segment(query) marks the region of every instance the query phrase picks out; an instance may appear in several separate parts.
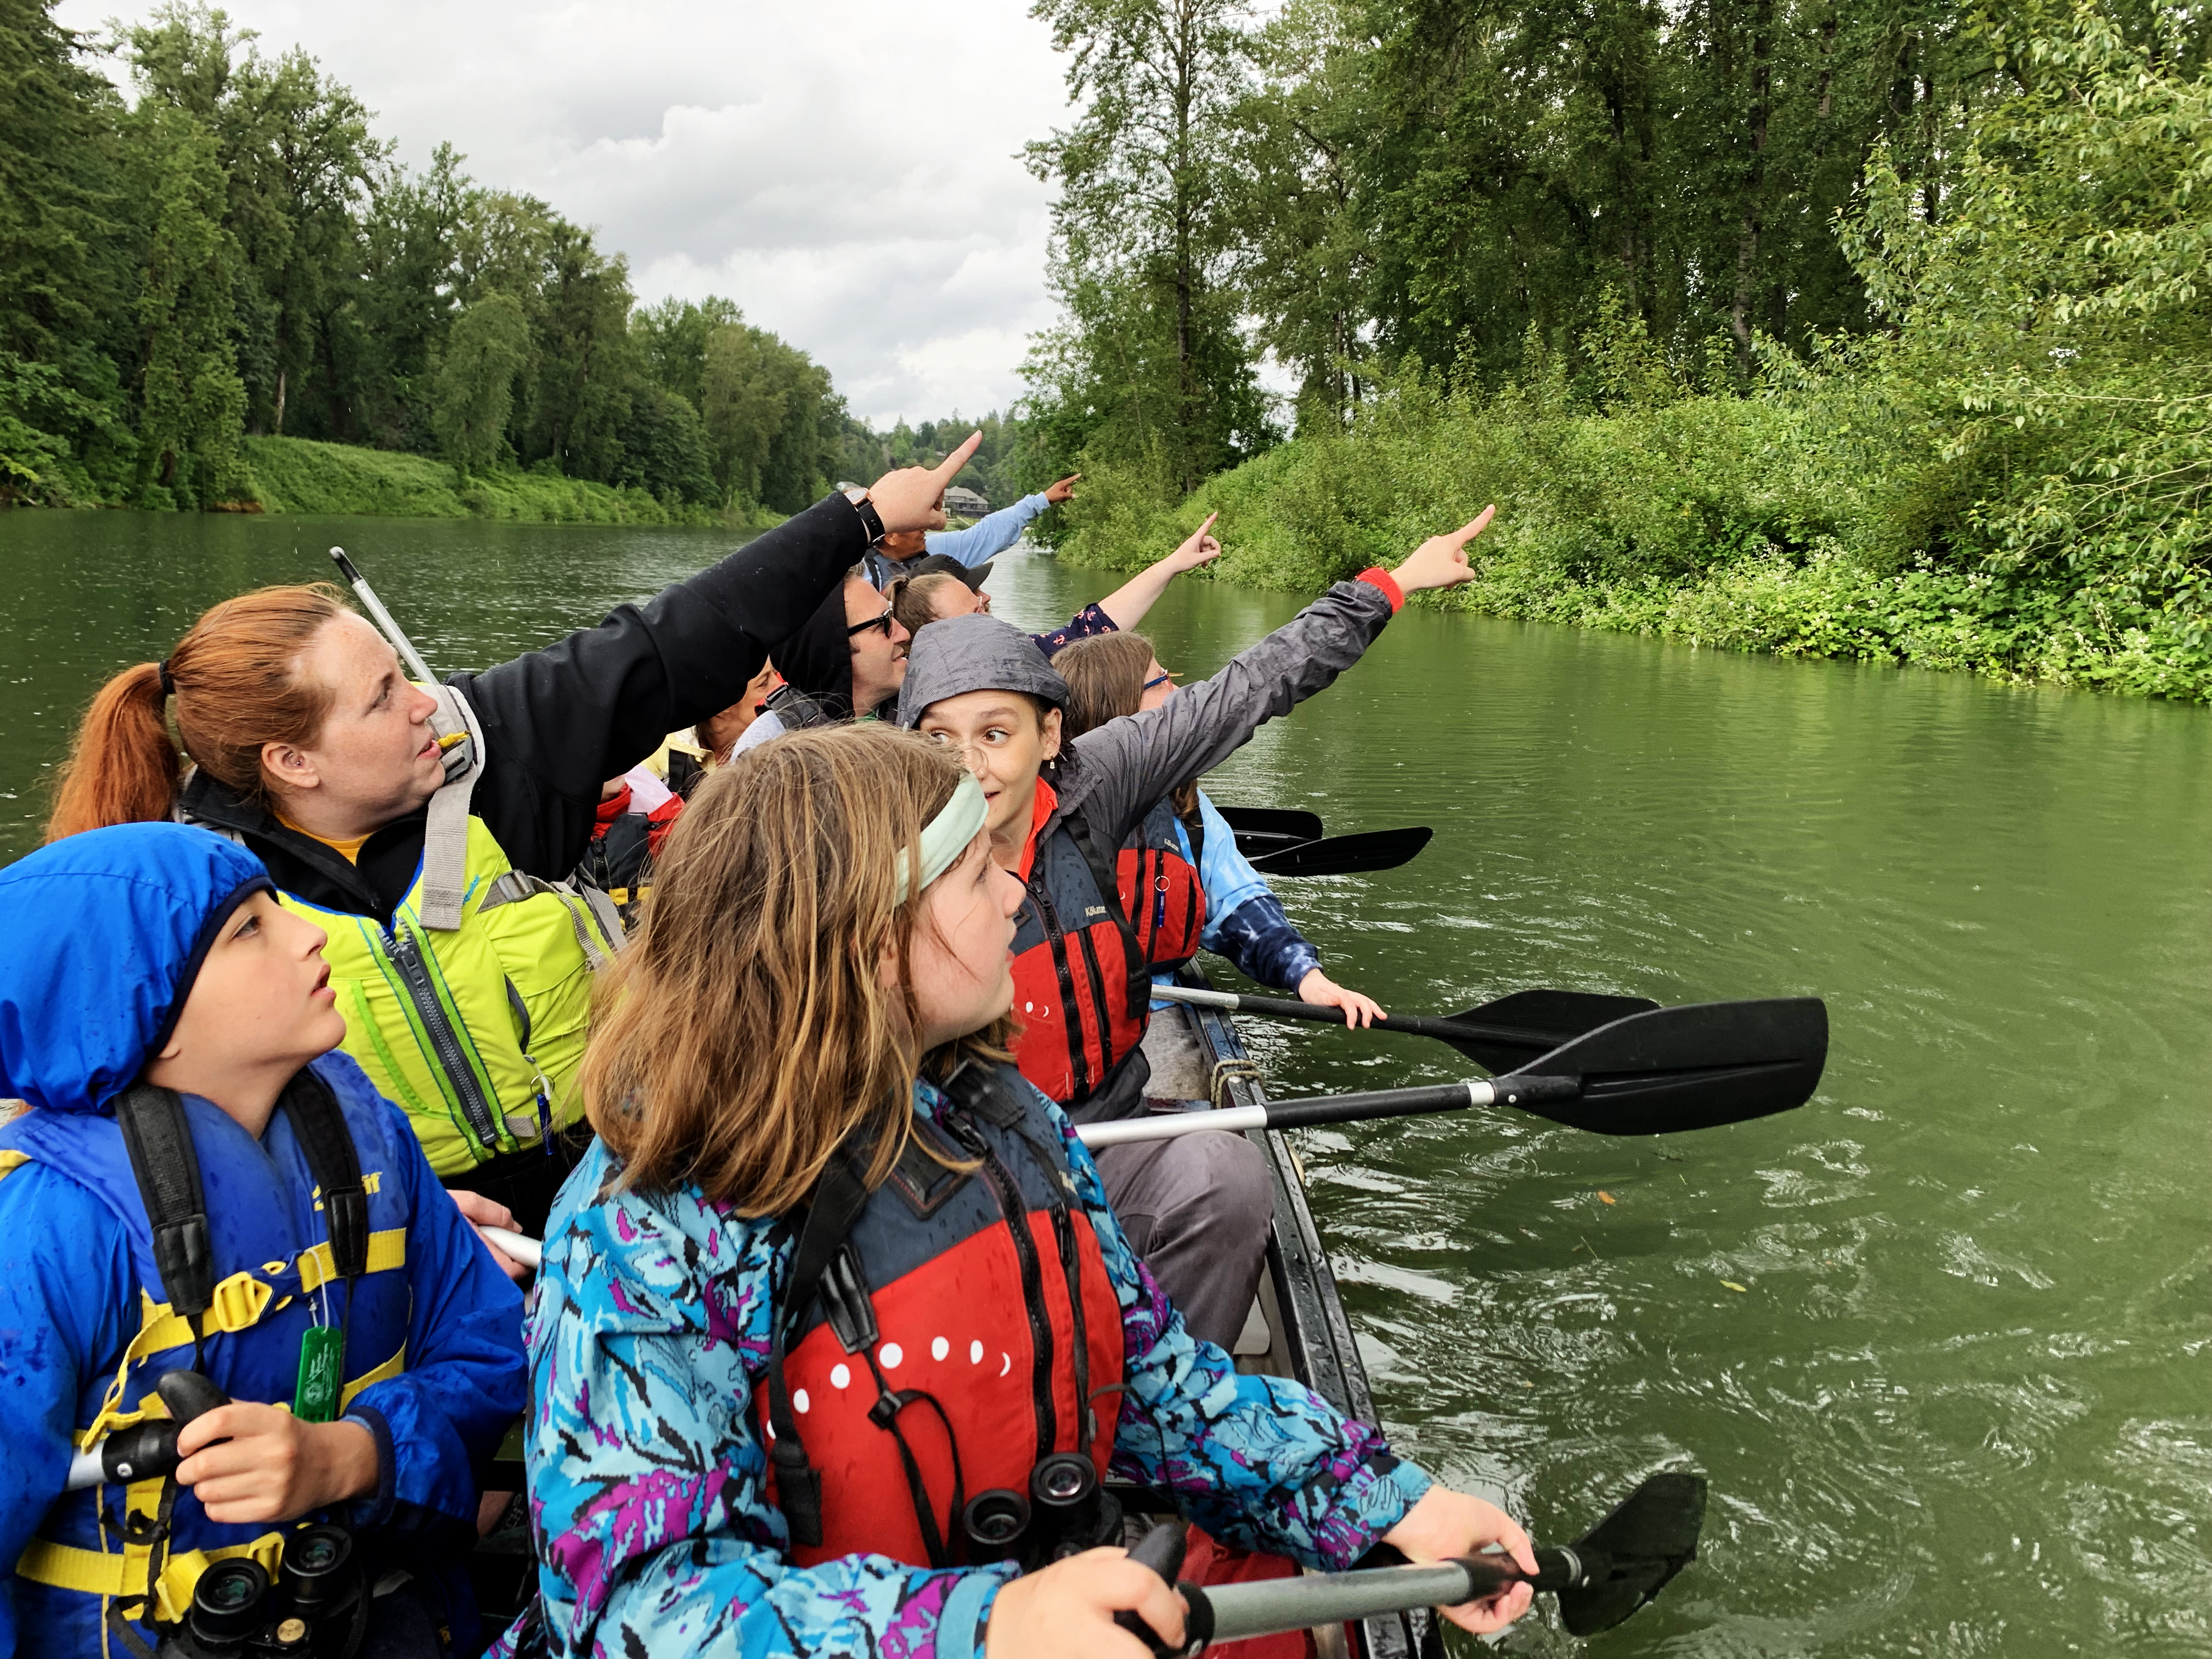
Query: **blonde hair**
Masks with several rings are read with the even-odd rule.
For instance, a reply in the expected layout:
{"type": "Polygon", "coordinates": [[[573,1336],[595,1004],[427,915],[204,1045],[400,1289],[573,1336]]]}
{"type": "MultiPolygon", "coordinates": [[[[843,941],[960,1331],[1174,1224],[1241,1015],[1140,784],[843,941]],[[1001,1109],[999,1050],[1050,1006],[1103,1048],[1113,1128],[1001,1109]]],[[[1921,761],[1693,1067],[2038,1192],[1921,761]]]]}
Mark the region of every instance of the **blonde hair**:
{"type": "Polygon", "coordinates": [[[580,1078],[591,1123],[624,1164],[623,1184],[665,1189],[690,1184],[744,1216],[784,1214],[806,1200],[830,1158],[849,1140],[872,1139],[867,1186],[884,1181],[908,1141],[916,1076],[946,1074],[963,1054],[1003,1060],[1006,1019],[926,1056],[917,1054],[911,947],[923,895],[898,897],[899,854],[920,868],[921,829],[949,800],[965,773],[955,753],[918,736],[871,723],[799,731],[745,752],[707,776],[667,840],[643,927],[599,980],[598,1016],[580,1078]],[[887,993],[878,978],[885,945],[894,952],[899,988],[887,993]]]}

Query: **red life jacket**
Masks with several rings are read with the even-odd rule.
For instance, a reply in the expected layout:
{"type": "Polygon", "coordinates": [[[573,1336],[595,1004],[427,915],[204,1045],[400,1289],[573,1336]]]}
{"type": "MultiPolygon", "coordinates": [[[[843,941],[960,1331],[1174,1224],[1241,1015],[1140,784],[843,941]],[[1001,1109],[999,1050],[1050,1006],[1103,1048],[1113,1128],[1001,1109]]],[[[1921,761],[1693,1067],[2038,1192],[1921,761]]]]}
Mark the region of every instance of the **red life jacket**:
{"type": "Polygon", "coordinates": [[[1137,1062],[1149,1014],[1151,962],[1122,905],[1120,883],[1079,814],[1069,817],[1048,837],[1036,833],[1058,804],[1051,785],[1040,778],[1029,841],[1019,872],[1027,889],[1013,946],[1014,1012],[1020,1027],[1012,1048],[1023,1075],[1054,1101],[1072,1110],[1103,1088],[1119,1066],[1137,1062]]]}
{"type": "Polygon", "coordinates": [[[1120,1309],[1088,1216],[1074,1199],[1060,1133],[1011,1069],[969,1063],[944,1087],[950,1108],[935,1125],[916,1113],[914,1138],[887,1182],[871,1194],[860,1183],[867,1151],[832,1159],[800,1228],[788,1284],[778,1299],[771,1363],[753,1403],[769,1433],[771,1495],[792,1527],[791,1558],[802,1566],[854,1553],[876,1553],[913,1565],[943,1567],[965,1562],[960,1512],[968,1500],[993,1487],[1026,1492],[1034,1464],[1054,1451],[1086,1453],[1102,1479],[1112,1446],[1124,1365],[1120,1309]],[[922,1147],[979,1166],[969,1173],[944,1167],[922,1147]]]}
{"type": "Polygon", "coordinates": [[[1171,799],[1158,803],[1121,850],[1118,861],[1119,896],[1152,971],[1172,970],[1197,954],[1206,917],[1206,902],[1197,861],[1203,845],[1203,827],[1198,821],[1184,821],[1192,851],[1187,859],[1176,830],[1179,821],[1171,799]]]}

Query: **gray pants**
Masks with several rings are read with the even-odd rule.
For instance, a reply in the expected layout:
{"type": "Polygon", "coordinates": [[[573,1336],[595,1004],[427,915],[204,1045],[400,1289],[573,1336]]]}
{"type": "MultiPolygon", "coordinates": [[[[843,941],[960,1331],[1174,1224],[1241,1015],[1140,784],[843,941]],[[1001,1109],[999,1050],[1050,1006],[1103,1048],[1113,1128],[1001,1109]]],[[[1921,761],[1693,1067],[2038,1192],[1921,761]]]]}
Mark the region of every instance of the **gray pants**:
{"type": "Polygon", "coordinates": [[[1240,1334],[1256,1291],[1272,1218],[1273,1183],[1264,1152],[1242,1134],[1222,1132],[1105,1147],[1094,1152],[1107,1195],[1129,1240],[1194,1336],[1229,1350],[1240,1334]]]}

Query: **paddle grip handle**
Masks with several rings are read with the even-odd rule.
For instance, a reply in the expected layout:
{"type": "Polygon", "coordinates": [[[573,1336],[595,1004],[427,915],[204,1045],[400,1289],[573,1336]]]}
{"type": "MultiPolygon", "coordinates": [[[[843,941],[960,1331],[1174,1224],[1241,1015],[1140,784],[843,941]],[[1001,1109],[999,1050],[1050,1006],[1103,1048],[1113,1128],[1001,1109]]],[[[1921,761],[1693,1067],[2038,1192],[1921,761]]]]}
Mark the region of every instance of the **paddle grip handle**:
{"type": "Polygon", "coordinates": [[[1480,1103],[1474,1091],[1495,1086],[1488,1083],[1462,1083],[1318,1097],[1307,1101],[1270,1101],[1266,1107],[1269,1128],[1285,1128],[1463,1109],[1480,1103]]]}
{"type": "MultiPolygon", "coordinates": [[[[1151,1569],[1170,1586],[1174,1585],[1187,1553],[1187,1526],[1180,1521],[1157,1522],[1128,1553],[1129,1560],[1151,1569]]],[[[1166,1644],[1137,1612],[1125,1609],[1114,1614],[1115,1624],[1144,1641],[1158,1659],[1193,1650],[1188,1645],[1179,1649],[1166,1644]]]]}

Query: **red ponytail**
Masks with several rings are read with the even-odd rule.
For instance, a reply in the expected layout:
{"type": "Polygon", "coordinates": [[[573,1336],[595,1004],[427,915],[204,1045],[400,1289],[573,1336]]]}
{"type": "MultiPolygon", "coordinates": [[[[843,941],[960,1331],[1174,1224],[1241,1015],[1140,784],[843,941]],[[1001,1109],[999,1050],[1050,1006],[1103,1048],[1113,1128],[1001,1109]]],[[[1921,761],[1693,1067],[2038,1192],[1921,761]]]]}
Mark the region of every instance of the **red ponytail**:
{"type": "Polygon", "coordinates": [[[82,723],[46,830],[47,841],[114,823],[167,818],[173,808],[186,757],[233,791],[253,799],[266,798],[259,751],[270,742],[309,747],[319,736],[332,701],[332,689],[300,673],[299,658],[321,628],[347,608],[340,591],[328,585],[264,588],[219,604],[204,613],[167,659],[181,755],[164,719],[161,665],[143,663],[113,677],[95,696],[82,723]]]}

